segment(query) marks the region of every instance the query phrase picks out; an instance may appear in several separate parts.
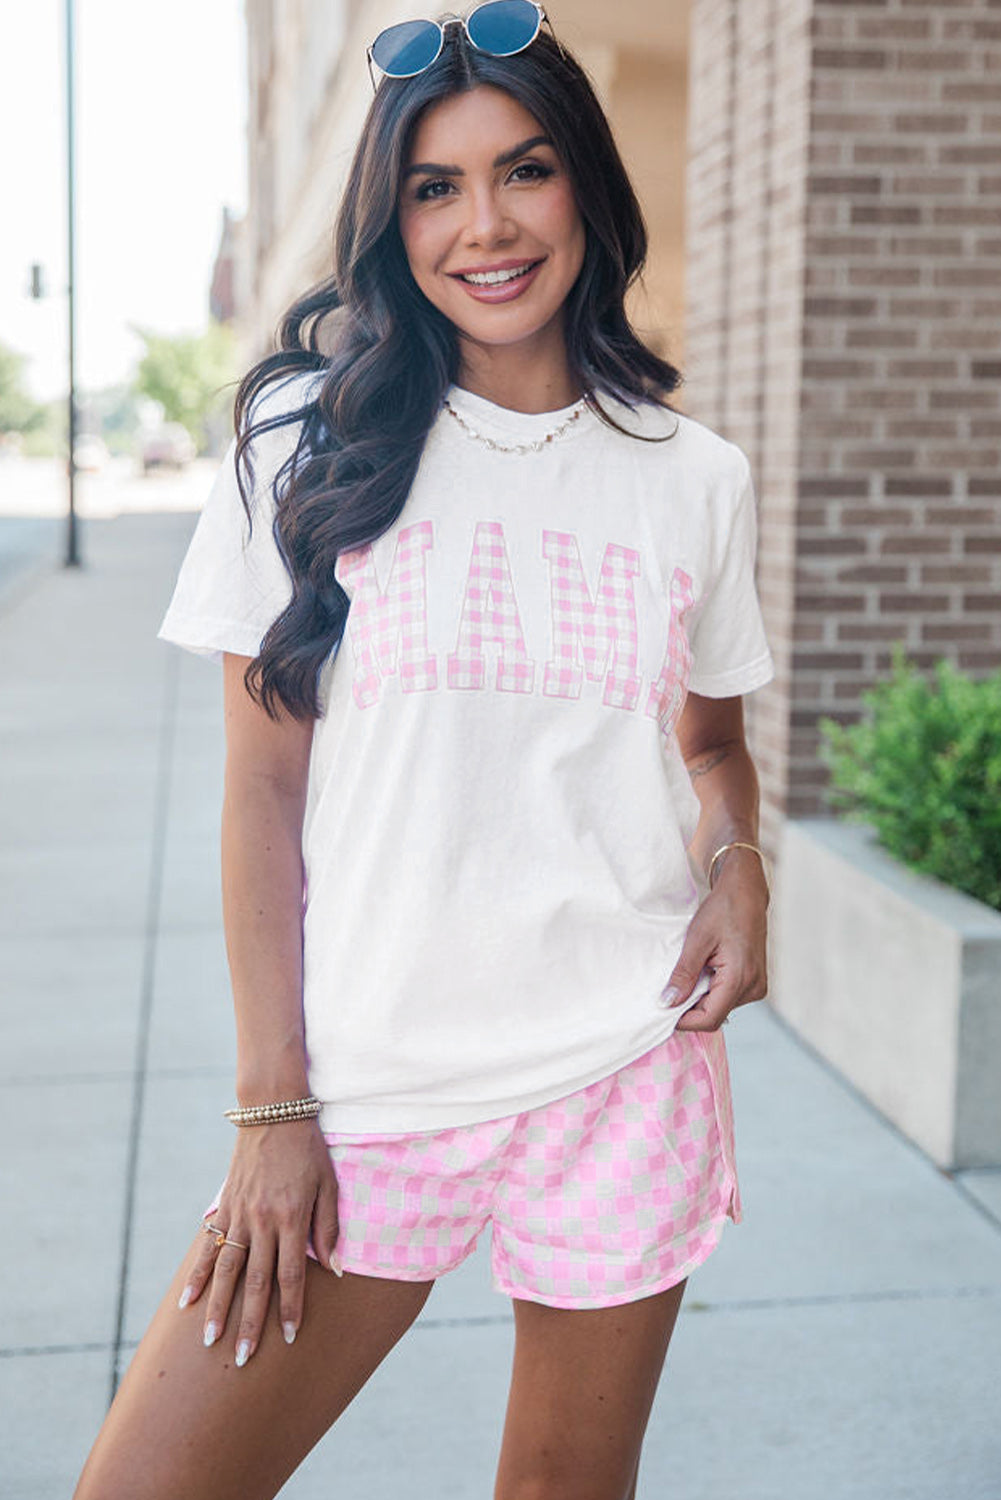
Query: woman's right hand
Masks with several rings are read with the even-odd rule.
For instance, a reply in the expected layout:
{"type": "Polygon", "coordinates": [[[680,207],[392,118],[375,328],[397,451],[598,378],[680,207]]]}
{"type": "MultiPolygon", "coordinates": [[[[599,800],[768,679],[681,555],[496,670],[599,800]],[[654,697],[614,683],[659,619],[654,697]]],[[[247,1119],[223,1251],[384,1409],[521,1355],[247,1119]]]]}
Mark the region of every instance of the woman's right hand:
{"type": "Polygon", "coordinates": [[[336,1178],[327,1147],[316,1119],[261,1126],[240,1127],[227,1179],[211,1224],[248,1249],[216,1244],[208,1233],[197,1253],[179,1304],[183,1308],[197,1301],[206,1287],[211,1286],[205,1307],[204,1342],[208,1347],[223,1335],[240,1272],[246,1269],[243,1303],[235,1341],[237,1366],[243,1366],[258,1346],[276,1276],[278,1284],[279,1316],[286,1342],[293,1342],[302,1320],[308,1238],[321,1264],[341,1273],[335,1251],[338,1229],[336,1178]]]}

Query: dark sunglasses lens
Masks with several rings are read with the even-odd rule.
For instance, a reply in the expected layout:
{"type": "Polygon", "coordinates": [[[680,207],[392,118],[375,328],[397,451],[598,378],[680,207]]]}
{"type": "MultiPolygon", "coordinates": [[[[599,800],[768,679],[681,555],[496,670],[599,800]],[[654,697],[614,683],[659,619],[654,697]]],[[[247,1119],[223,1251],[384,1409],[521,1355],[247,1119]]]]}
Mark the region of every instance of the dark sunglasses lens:
{"type": "Polygon", "coordinates": [[[433,62],[439,50],[441,39],[439,27],[434,23],[423,19],[392,26],[381,32],[372,44],[372,58],[383,73],[391,76],[406,77],[420,72],[433,62]]]}
{"type": "Polygon", "coordinates": [[[527,47],[537,34],[540,22],[539,12],[529,0],[489,0],[467,17],[467,30],[474,45],[495,56],[509,55],[527,47]]]}

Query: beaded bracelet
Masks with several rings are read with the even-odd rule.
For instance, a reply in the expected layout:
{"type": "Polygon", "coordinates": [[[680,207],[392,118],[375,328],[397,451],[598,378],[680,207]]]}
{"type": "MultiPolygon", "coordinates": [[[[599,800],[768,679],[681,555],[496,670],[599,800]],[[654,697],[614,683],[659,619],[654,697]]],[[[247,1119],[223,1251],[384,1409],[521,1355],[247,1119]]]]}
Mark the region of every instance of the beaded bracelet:
{"type": "Polygon", "coordinates": [[[718,848],[711,858],[707,877],[710,891],[713,887],[713,873],[716,862],[729,848],[742,847],[751,849],[759,855],[761,860],[769,897],[771,896],[772,884],[768,857],[761,848],[754,844],[741,841],[731,841],[718,848]]]}
{"type": "Polygon", "coordinates": [[[252,1126],[314,1118],[319,1114],[323,1103],[312,1094],[304,1098],[232,1109],[224,1111],[224,1116],[237,1126],[252,1126]]]}

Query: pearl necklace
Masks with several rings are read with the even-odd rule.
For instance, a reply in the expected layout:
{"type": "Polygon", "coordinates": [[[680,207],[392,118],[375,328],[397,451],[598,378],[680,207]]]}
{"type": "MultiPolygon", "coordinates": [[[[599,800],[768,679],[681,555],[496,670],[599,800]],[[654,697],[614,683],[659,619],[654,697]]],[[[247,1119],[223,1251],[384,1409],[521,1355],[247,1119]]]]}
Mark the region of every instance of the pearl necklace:
{"type": "Polygon", "coordinates": [[[523,454],[540,451],[548,444],[565,433],[583,414],[587,407],[586,398],[582,397],[573,407],[570,414],[563,422],[540,438],[526,443],[514,444],[505,444],[480,432],[445,398],[444,405],[467,435],[483,443],[491,449],[498,451],[523,454]]]}

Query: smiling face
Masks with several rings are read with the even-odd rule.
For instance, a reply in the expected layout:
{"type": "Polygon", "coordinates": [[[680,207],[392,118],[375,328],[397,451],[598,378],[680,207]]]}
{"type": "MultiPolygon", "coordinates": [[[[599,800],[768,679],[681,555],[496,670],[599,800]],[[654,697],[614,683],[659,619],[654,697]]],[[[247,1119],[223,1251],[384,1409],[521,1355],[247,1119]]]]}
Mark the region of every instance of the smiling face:
{"type": "Polygon", "coordinates": [[[566,366],[561,308],[584,263],[585,230],[566,170],[538,121],[508,93],[487,84],[428,106],[414,131],[400,189],[398,220],[411,271],[422,292],[457,328],[467,359],[478,350],[494,358],[506,349],[566,366]]]}

